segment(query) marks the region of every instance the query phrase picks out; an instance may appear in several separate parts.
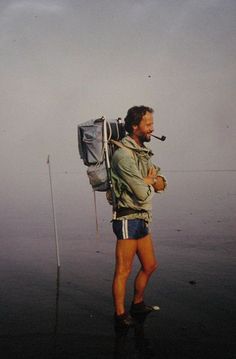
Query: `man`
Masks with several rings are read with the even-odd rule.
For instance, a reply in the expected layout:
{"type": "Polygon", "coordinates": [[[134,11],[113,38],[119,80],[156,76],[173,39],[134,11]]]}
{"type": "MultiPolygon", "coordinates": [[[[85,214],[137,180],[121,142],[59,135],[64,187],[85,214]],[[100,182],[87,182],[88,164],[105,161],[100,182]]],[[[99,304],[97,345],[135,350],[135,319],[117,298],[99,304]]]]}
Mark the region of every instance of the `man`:
{"type": "Polygon", "coordinates": [[[144,292],[152,273],[157,269],[158,263],[154,251],[151,234],[149,228],[149,224],[151,220],[151,211],[152,207],[151,202],[154,193],[165,189],[165,177],[158,175],[159,168],[154,167],[151,161],[152,152],[144,145],[144,142],[150,142],[153,129],[153,109],[145,106],[136,106],[129,109],[125,121],[125,128],[128,134],[122,141],[123,147],[116,150],[112,158],[111,169],[112,167],[112,179],[115,195],[117,199],[117,206],[116,219],[113,220],[113,230],[117,237],[116,254],[116,263],[113,284],[113,294],[115,310],[115,325],[127,327],[133,326],[135,322],[135,315],[141,313],[147,313],[153,310],[159,310],[159,307],[153,307],[149,306],[144,303],[144,292]],[[136,253],[141,263],[141,268],[136,277],[134,285],[134,296],[130,311],[130,316],[125,309],[125,295],[127,279],[131,271],[133,260],[136,253]]]}

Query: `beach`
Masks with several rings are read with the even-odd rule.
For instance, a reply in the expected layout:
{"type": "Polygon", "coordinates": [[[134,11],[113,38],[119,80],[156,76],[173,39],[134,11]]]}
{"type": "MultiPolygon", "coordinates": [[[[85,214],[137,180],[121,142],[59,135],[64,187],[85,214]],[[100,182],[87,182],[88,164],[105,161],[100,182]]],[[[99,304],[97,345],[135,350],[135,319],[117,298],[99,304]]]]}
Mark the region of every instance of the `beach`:
{"type": "MultiPolygon", "coordinates": [[[[51,211],[47,188],[47,180],[41,182],[41,199],[33,212],[31,208],[32,201],[21,210],[9,205],[2,214],[4,221],[1,234],[1,296],[0,333],[1,357],[5,359],[14,358],[115,358],[117,347],[116,337],[113,326],[113,306],[111,294],[111,288],[114,265],[115,239],[110,226],[110,207],[104,201],[103,194],[98,194],[98,214],[100,239],[96,239],[95,222],[93,210],[92,196],[85,191],[68,191],[79,183],[77,174],[60,174],[55,179],[55,190],[61,265],[59,274],[57,268],[51,211]]],[[[159,267],[150,280],[146,295],[146,302],[160,306],[161,310],[148,316],[143,327],[150,352],[139,354],[133,328],[122,341],[123,357],[128,358],[151,357],[167,359],[177,358],[188,359],[209,357],[231,359],[235,357],[234,329],[235,307],[235,210],[235,194],[234,189],[235,173],[217,173],[227,185],[227,189],[219,191],[222,181],[214,182],[215,173],[204,173],[203,194],[194,185],[202,178],[202,174],[169,172],[168,177],[173,186],[164,194],[160,195],[154,203],[154,215],[152,231],[159,267]],[[189,184],[185,192],[182,175],[189,184]],[[177,196],[182,198],[178,204],[177,196]]],[[[127,310],[132,299],[133,281],[140,264],[136,258],[127,289],[127,310]]],[[[21,196],[30,195],[30,187],[23,184],[26,179],[22,176],[21,196]]]]}

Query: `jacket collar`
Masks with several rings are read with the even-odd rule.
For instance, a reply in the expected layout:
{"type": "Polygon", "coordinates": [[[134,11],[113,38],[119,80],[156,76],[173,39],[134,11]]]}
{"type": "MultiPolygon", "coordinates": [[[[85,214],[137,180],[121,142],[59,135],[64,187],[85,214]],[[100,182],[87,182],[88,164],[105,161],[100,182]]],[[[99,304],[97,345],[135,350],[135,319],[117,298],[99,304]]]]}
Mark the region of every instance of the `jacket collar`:
{"type": "Polygon", "coordinates": [[[144,145],[143,147],[139,146],[135,141],[134,139],[133,139],[128,135],[121,140],[122,144],[128,148],[129,148],[138,152],[141,154],[149,154],[147,155],[152,156],[153,154],[152,150],[144,145]]]}

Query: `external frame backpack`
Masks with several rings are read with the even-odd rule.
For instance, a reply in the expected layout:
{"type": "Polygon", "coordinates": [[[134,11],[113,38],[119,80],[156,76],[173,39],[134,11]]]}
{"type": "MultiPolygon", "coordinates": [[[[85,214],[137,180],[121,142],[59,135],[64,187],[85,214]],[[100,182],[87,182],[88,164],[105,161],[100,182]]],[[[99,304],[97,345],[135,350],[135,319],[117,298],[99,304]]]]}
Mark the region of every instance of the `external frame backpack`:
{"type": "Polygon", "coordinates": [[[115,212],[116,202],[111,179],[111,174],[110,161],[116,147],[124,147],[119,141],[126,135],[124,124],[120,119],[107,121],[104,116],[97,119],[88,121],[78,125],[78,143],[80,156],[87,168],[87,174],[89,178],[90,185],[91,185],[95,195],[95,191],[104,192],[109,191],[111,198],[109,202],[111,202],[113,206],[113,210],[115,212]]]}

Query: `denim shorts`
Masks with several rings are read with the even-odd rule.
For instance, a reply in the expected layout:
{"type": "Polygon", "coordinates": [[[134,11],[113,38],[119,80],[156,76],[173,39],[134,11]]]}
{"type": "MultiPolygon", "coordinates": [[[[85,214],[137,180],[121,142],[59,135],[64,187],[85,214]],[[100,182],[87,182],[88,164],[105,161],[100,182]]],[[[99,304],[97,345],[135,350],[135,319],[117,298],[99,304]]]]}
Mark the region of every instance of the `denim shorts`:
{"type": "Polygon", "coordinates": [[[113,220],[112,224],[113,226],[113,231],[115,234],[118,240],[127,239],[139,239],[146,236],[148,233],[149,235],[149,230],[148,225],[146,221],[142,219],[122,219],[118,220],[113,220]]]}

